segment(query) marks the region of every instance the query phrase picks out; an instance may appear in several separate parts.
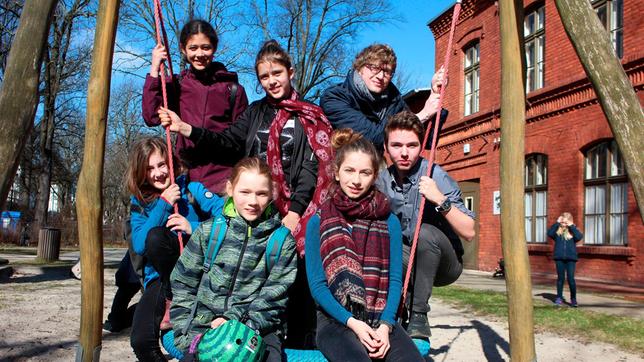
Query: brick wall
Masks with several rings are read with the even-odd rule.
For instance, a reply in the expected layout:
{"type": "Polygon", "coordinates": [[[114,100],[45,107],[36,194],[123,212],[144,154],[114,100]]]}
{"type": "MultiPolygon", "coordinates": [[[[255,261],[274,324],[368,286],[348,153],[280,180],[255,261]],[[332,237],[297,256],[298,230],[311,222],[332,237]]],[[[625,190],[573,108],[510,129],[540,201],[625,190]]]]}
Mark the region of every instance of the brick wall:
{"type": "MultiPolygon", "coordinates": [[[[449,66],[450,82],[444,103],[450,111],[450,117],[442,132],[436,159],[457,181],[476,180],[480,183],[479,228],[479,267],[483,270],[492,270],[501,254],[500,215],[493,215],[493,192],[500,189],[499,171],[500,123],[500,42],[498,10],[493,0],[466,0],[454,35],[454,49],[449,66]],[[463,118],[463,50],[476,41],[480,41],[480,91],[479,112],[463,118]],[[464,154],[463,146],[468,142],[471,152],[464,154]]],[[[528,94],[528,108],[526,114],[525,154],[542,153],[548,155],[548,186],[547,209],[549,226],[563,211],[570,211],[583,232],[584,193],[583,174],[585,149],[597,142],[612,139],[613,135],[571,44],[568,40],[553,1],[524,1],[527,11],[545,3],[545,86],[528,94]]],[[[629,183],[628,200],[628,247],[584,246],[579,249],[578,275],[582,276],[631,284],[644,283],[644,228],[631,187],[629,183]]],[[[637,0],[624,0],[624,55],[622,62],[640,98],[644,103],[644,51],[640,50],[644,25],[644,7],[637,5],[637,0]]],[[[436,38],[436,62],[439,66],[444,58],[452,13],[451,8],[428,25],[436,38]]],[[[532,272],[555,272],[551,254],[552,240],[546,245],[529,245],[532,272]]]]}

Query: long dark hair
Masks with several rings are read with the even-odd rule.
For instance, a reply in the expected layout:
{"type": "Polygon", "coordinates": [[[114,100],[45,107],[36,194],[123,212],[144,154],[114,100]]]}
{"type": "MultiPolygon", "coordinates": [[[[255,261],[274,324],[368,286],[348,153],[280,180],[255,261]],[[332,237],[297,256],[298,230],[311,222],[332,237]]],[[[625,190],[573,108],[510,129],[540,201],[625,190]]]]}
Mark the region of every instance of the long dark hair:
{"type": "Polygon", "coordinates": [[[198,34],[203,34],[208,37],[212,45],[215,53],[218,46],[218,36],[215,30],[210,23],[204,20],[198,19],[194,19],[185,24],[182,29],[180,35],[180,48],[184,49],[187,43],[191,36],[198,34]]]}
{"type": "MultiPolygon", "coordinates": [[[[125,185],[129,192],[140,202],[146,204],[157,198],[160,194],[159,190],[148,184],[147,179],[147,169],[150,156],[155,152],[159,152],[161,157],[168,160],[168,155],[166,143],[163,139],[156,137],[150,137],[142,139],[135,143],[129,155],[130,161],[126,172],[125,185]]],[[[181,162],[177,159],[173,157],[174,171],[176,177],[182,170],[181,162]]]]}

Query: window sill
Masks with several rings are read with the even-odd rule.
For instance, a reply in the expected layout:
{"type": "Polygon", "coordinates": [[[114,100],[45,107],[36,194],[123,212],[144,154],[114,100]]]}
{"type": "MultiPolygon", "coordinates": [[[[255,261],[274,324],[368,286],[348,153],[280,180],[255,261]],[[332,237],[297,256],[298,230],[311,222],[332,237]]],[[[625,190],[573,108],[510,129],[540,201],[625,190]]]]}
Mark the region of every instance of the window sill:
{"type": "Polygon", "coordinates": [[[608,255],[617,256],[634,257],[636,253],[635,248],[626,246],[605,246],[597,245],[599,246],[589,245],[583,245],[577,247],[578,254],[583,255],[608,255]]]}
{"type": "Polygon", "coordinates": [[[552,245],[551,245],[547,243],[528,243],[527,245],[529,254],[547,254],[552,252],[552,245]]]}

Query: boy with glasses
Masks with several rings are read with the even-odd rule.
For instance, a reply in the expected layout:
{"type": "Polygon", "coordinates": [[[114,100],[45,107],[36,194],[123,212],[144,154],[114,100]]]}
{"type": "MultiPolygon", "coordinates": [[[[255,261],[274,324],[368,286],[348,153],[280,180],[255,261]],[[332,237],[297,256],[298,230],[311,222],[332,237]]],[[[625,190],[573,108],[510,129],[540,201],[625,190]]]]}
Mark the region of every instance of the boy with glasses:
{"type": "MultiPolygon", "coordinates": [[[[408,109],[398,89],[391,81],[396,69],[397,58],[393,50],[390,46],[382,44],[373,44],[362,50],[356,57],[344,83],[333,86],[324,91],[321,97],[320,105],[334,129],[350,128],[361,133],[366,138],[373,142],[377,149],[382,149],[384,142],[384,128],[388,117],[395,114],[408,109]]],[[[439,89],[443,84],[443,72],[442,67],[434,76],[432,80],[432,91],[423,108],[417,115],[420,120],[425,121],[436,113],[439,96],[439,89]]]]}

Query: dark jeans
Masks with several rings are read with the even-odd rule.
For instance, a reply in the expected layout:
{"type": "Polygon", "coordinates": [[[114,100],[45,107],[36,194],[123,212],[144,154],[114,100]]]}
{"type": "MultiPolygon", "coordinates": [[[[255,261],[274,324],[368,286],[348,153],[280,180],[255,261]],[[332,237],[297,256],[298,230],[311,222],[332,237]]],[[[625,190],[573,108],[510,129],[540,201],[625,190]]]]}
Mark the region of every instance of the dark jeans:
{"type": "MultiPolygon", "coordinates": [[[[461,275],[463,268],[462,261],[457,255],[450,241],[441,230],[432,225],[422,223],[414,261],[414,266],[409,288],[412,292],[412,311],[420,313],[426,313],[430,310],[428,301],[431,296],[433,286],[445,286],[454,283],[461,275]]],[[[406,274],[408,261],[411,247],[403,244],[403,284],[406,274]]]]}
{"type": "Polygon", "coordinates": [[[286,348],[303,349],[315,349],[316,315],[315,303],[311,295],[307,279],[304,258],[298,258],[296,279],[289,289],[289,293],[286,310],[287,324],[287,337],[285,341],[286,348]]]}
{"type": "Polygon", "coordinates": [[[114,327],[126,327],[132,324],[134,305],[128,309],[130,301],[138,292],[141,288],[141,284],[134,270],[130,261],[130,257],[128,252],[126,252],[115,275],[115,282],[117,289],[112,304],[110,313],[107,318],[111,322],[114,327]]]}
{"type": "Polygon", "coordinates": [[[159,345],[160,324],[165,311],[165,300],[172,297],[169,280],[170,275],[179,256],[178,236],[165,227],[155,227],[149,231],[146,240],[146,255],[148,261],[160,275],[159,279],[148,282],[134,314],[131,336],[131,345],[137,357],[141,362],[154,361],[163,361],[167,360],[161,351],[159,345]]]}
{"type": "Polygon", "coordinates": [[[576,285],[574,277],[575,269],[576,265],[576,261],[572,260],[555,260],[557,273],[558,276],[557,281],[557,297],[563,299],[563,289],[565,274],[567,274],[568,283],[570,291],[571,299],[576,299],[576,285]]]}
{"type": "MultiPolygon", "coordinates": [[[[356,362],[365,361],[372,361],[366,349],[352,330],[322,312],[317,312],[317,347],[330,362],[339,361],[343,362],[346,361],[356,362]]],[[[424,361],[413,341],[399,324],[397,322],[389,336],[390,349],[383,360],[388,362],[399,361],[403,362],[414,361],[424,361]]]]}
{"type": "Polygon", "coordinates": [[[274,333],[272,333],[267,335],[263,336],[263,340],[266,346],[266,350],[264,358],[264,362],[280,362],[283,360],[282,347],[282,343],[280,338],[274,333]]]}

